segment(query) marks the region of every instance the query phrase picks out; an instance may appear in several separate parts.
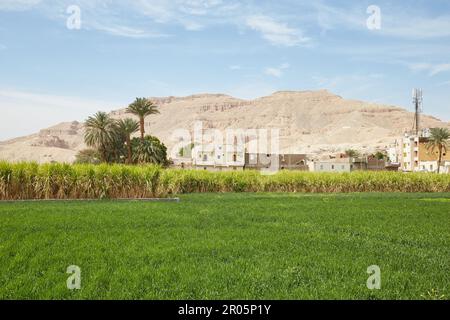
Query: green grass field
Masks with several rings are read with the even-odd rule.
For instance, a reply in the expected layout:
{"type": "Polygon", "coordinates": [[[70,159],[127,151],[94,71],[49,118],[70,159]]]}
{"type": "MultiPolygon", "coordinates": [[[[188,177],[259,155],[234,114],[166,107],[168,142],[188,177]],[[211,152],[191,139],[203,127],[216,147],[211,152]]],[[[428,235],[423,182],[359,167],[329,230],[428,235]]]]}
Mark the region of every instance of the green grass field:
{"type": "Polygon", "coordinates": [[[32,202],[0,203],[0,299],[274,299],[418,299],[442,296],[448,300],[450,292],[450,194],[373,194],[198,194],[181,196],[181,203],[116,202],[112,201],[88,202],[32,202]],[[81,290],[71,291],[66,288],[66,268],[70,265],[80,266],[82,274],[81,290]],[[381,267],[382,289],[373,291],[366,289],[367,269],[371,264],[381,267]],[[428,295],[433,289],[439,292],[428,295]]]}

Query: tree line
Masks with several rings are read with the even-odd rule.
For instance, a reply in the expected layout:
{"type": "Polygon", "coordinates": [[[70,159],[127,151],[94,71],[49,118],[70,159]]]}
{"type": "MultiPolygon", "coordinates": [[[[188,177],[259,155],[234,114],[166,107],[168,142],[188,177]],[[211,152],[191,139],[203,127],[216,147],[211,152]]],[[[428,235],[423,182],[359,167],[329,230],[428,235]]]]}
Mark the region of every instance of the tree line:
{"type": "Polygon", "coordinates": [[[127,107],[126,113],[137,117],[139,119],[128,118],[117,120],[113,118],[105,112],[97,112],[95,115],[88,117],[84,124],[84,140],[89,149],[82,150],[76,155],[76,163],[116,163],[137,164],[150,163],[164,165],[168,165],[167,154],[167,147],[156,137],[145,134],[145,121],[146,117],[159,113],[158,106],[154,105],[151,101],[145,98],[136,98],[136,100],[127,107]],[[132,137],[136,132],[140,132],[140,138],[132,137]]]}

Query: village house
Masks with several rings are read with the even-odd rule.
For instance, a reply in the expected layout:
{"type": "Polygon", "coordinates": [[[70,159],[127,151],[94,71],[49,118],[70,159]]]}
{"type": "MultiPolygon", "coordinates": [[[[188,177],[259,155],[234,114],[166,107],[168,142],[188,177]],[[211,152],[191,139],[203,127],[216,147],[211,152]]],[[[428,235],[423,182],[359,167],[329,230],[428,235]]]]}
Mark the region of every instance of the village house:
{"type": "Polygon", "coordinates": [[[349,172],[361,170],[368,171],[377,171],[388,170],[386,162],[384,159],[378,159],[374,156],[354,157],[349,157],[345,154],[341,154],[336,157],[321,159],[313,161],[310,165],[310,170],[317,172],[349,172]]]}
{"type": "Polygon", "coordinates": [[[310,167],[311,171],[318,172],[351,172],[353,169],[353,165],[352,158],[346,157],[340,157],[336,158],[324,159],[313,161],[310,167]]]}
{"type": "Polygon", "coordinates": [[[229,144],[222,144],[224,145],[208,146],[209,147],[197,146],[192,149],[192,164],[195,169],[215,171],[243,171],[245,164],[245,150],[242,146],[229,144]]]}
{"type": "Polygon", "coordinates": [[[308,171],[307,159],[307,155],[303,154],[278,154],[274,155],[268,154],[257,154],[245,153],[245,170],[256,170],[269,169],[269,168],[277,170],[289,170],[308,171]]]}
{"type": "MultiPolygon", "coordinates": [[[[432,150],[427,147],[429,140],[428,130],[424,130],[418,135],[420,136],[414,135],[406,134],[402,140],[402,147],[400,156],[401,160],[401,169],[406,172],[437,172],[438,168],[439,151],[436,149],[432,150]]],[[[450,153],[443,152],[440,173],[450,173],[450,153]]]]}

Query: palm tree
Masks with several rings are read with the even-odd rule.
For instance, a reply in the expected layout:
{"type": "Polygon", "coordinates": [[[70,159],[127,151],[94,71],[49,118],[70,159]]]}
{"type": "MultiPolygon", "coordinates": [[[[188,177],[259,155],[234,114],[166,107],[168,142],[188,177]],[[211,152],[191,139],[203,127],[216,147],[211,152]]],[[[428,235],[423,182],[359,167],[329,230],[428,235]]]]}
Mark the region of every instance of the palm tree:
{"type": "Polygon", "coordinates": [[[131,135],[139,131],[139,125],[138,121],[128,118],[118,121],[118,128],[120,132],[125,138],[128,152],[127,163],[130,164],[132,163],[132,152],[131,139],[131,135]]]}
{"type": "Polygon", "coordinates": [[[165,145],[157,138],[152,136],[146,136],[143,140],[136,138],[132,139],[133,153],[133,160],[138,163],[150,163],[163,165],[167,165],[167,149],[165,145]]]}
{"type": "Polygon", "coordinates": [[[438,157],[438,168],[437,172],[439,175],[440,171],[440,166],[442,161],[442,157],[443,153],[447,151],[450,147],[450,132],[448,129],[444,128],[434,128],[430,130],[431,134],[429,140],[427,144],[427,149],[431,151],[432,153],[436,149],[438,149],[439,156],[438,157]]]}
{"type": "Polygon", "coordinates": [[[146,117],[153,114],[158,114],[159,112],[157,109],[158,107],[152,103],[152,102],[145,98],[136,98],[136,100],[131,104],[130,104],[126,110],[126,112],[132,114],[136,115],[139,119],[140,125],[141,140],[143,141],[144,140],[145,130],[144,123],[145,125],[145,117],[146,117]]]}
{"type": "Polygon", "coordinates": [[[90,147],[94,147],[98,149],[101,155],[101,159],[104,163],[108,161],[108,152],[110,151],[110,147],[114,144],[116,140],[117,126],[117,122],[106,113],[104,112],[98,112],[93,116],[89,117],[86,121],[84,125],[85,130],[84,135],[84,140],[86,144],[90,147]]]}

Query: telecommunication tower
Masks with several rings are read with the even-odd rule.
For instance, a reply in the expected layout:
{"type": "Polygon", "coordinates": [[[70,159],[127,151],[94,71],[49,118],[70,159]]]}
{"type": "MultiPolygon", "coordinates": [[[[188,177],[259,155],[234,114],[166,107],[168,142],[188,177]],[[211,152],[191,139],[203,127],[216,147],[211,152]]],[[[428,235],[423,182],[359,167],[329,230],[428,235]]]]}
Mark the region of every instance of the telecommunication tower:
{"type": "Polygon", "coordinates": [[[413,133],[414,131],[417,136],[419,136],[420,126],[420,115],[423,111],[423,93],[422,89],[413,89],[412,98],[413,96],[413,102],[415,110],[415,115],[413,127],[413,133]]]}

